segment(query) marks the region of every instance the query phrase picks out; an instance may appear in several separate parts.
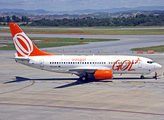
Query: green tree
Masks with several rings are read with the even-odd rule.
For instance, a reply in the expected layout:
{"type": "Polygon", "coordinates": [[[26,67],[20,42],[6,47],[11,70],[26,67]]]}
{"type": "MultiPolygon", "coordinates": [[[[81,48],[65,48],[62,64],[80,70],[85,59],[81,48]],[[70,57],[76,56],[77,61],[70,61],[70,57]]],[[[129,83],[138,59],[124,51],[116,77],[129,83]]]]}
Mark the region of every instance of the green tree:
{"type": "Polygon", "coordinates": [[[16,22],[16,16],[14,14],[12,17],[13,22],[16,22]]]}
{"type": "Polygon", "coordinates": [[[20,18],[15,16],[14,14],[12,17],[12,21],[15,22],[21,22],[21,19],[20,18]]]}
{"type": "Polygon", "coordinates": [[[30,22],[30,19],[28,17],[24,16],[22,16],[21,19],[22,22],[30,22]]]}
{"type": "Polygon", "coordinates": [[[11,22],[11,20],[9,16],[7,16],[6,19],[7,19],[7,23],[11,22]]]}

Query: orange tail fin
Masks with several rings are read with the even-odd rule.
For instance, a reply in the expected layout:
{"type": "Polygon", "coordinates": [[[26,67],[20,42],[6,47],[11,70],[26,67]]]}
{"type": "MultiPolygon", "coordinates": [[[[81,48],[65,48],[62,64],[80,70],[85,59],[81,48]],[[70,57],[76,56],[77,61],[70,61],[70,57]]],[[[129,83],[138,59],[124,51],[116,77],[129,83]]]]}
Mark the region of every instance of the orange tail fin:
{"type": "Polygon", "coordinates": [[[17,53],[18,57],[22,57],[35,56],[43,56],[54,55],[40,50],[34,45],[34,44],[21,29],[16,23],[9,23],[10,28],[12,35],[15,46],[17,53]]]}

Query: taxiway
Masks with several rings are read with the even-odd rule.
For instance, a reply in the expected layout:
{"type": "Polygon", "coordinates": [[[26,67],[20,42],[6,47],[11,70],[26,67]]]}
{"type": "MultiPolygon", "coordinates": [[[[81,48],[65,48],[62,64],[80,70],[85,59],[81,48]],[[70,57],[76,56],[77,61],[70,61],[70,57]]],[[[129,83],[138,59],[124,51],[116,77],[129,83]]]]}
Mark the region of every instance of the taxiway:
{"type": "MultiPolygon", "coordinates": [[[[20,119],[37,119],[35,120],[44,119],[50,120],[59,119],[63,119],[67,120],[72,119],[78,119],[82,120],[91,119],[121,119],[125,120],[138,119],[147,119],[151,120],[158,119],[164,119],[164,78],[163,74],[164,68],[157,71],[159,76],[157,81],[151,77],[155,74],[153,73],[144,79],[140,79],[138,75],[114,75],[114,79],[92,82],[84,83],[80,82],[77,76],[73,76],[69,74],[53,73],[32,68],[19,64],[14,61],[14,51],[0,51],[0,114],[1,112],[0,119],[11,119],[15,120],[20,119]]],[[[164,55],[162,54],[156,54],[152,55],[144,54],[140,56],[148,57],[159,63],[164,67],[164,61],[163,63],[164,55]]]]}
{"type": "MultiPolygon", "coordinates": [[[[42,37],[61,38],[79,38],[102,39],[121,39],[118,41],[100,42],[93,42],[86,45],[67,46],[61,47],[50,48],[44,49],[51,53],[73,53],[90,53],[90,52],[94,54],[97,53],[133,53],[130,50],[132,48],[137,48],[144,47],[155,46],[164,45],[164,35],[66,35],[48,34],[28,34],[29,37],[42,37]]],[[[9,33],[0,33],[0,36],[11,36],[11,34],[9,33]]],[[[134,53],[136,53],[137,52],[133,52],[134,53]]]]}

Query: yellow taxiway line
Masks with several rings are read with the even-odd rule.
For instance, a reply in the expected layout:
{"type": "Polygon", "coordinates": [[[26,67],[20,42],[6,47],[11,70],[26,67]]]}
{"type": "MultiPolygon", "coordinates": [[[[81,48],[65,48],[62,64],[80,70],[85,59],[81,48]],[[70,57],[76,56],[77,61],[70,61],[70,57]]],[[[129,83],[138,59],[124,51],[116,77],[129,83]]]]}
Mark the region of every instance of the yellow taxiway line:
{"type": "Polygon", "coordinates": [[[13,92],[21,90],[31,86],[36,82],[33,80],[33,83],[27,86],[17,89],[13,90],[0,93],[1,94],[3,94],[13,92]]]}
{"type": "Polygon", "coordinates": [[[12,85],[14,84],[0,84],[0,86],[7,86],[12,85]]]}

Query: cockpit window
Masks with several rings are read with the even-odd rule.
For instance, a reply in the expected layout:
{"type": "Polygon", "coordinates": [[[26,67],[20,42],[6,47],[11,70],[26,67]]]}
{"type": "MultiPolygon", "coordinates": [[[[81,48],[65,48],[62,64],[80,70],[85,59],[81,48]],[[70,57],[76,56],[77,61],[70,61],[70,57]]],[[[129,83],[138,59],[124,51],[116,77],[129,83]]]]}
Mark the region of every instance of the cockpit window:
{"type": "Polygon", "coordinates": [[[147,61],[147,63],[151,64],[155,62],[153,61],[147,61]]]}

